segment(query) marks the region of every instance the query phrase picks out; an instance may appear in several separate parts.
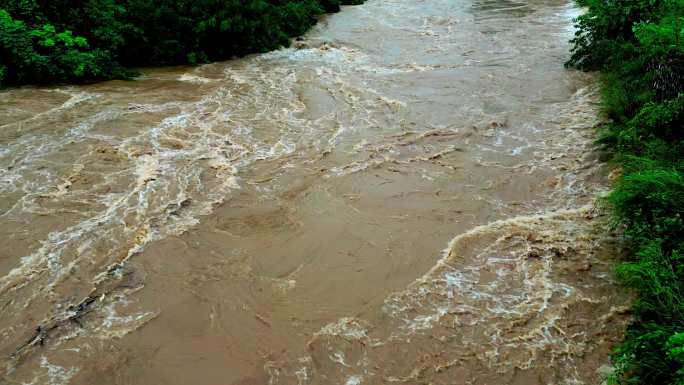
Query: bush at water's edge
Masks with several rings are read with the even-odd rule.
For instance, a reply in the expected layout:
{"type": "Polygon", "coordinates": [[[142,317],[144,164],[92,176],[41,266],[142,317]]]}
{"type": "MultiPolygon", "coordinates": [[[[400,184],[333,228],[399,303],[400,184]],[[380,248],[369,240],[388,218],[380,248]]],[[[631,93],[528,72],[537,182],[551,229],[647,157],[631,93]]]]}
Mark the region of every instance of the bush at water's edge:
{"type": "Polygon", "coordinates": [[[684,0],[579,0],[581,5],[587,7],[587,12],[576,20],[578,29],[573,40],[572,56],[568,64],[582,69],[602,71],[603,109],[608,121],[602,129],[599,142],[613,155],[613,160],[622,167],[622,174],[607,200],[612,208],[616,224],[623,229],[630,257],[617,267],[617,277],[626,285],[636,290],[638,297],[634,305],[635,320],[629,328],[621,345],[616,348],[613,355],[616,372],[611,381],[621,384],[684,384],[684,93],[684,0]]]}
{"type": "Polygon", "coordinates": [[[361,4],[363,0],[92,0],[81,1],[60,0],[0,0],[0,86],[54,82],[72,82],[131,77],[130,67],[201,63],[275,49],[288,44],[291,37],[301,35],[316,22],[316,16],[326,12],[337,12],[341,4],[361,4]]]}

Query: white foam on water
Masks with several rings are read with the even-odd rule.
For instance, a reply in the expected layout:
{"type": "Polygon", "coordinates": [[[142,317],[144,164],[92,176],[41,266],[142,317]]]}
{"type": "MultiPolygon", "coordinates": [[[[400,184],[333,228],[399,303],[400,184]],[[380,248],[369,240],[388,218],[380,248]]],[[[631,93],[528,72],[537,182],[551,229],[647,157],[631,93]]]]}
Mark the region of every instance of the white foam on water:
{"type": "Polygon", "coordinates": [[[131,332],[141,327],[148,322],[158,316],[159,312],[147,311],[140,311],[123,315],[119,314],[117,308],[130,305],[130,301],[125,296],[119,295],[108,304],[103,306],[102,311],[105,313],[100,325],[94,328],[96,338],[102,339],[121,338],[131,332]]]}
{"type": "Polygon", "coordinates": [[[218,81],[218,80],[206,78],[207,77],[202,77],[197,75],[186,73],[187,74],[182,74],[178,79],[179,81],[192,83],[195,84],[204,84],[216,81],[218,81]]]}
{"type": "Polygon", "coordinates": [[[37,373],[31,383],[25,385],[66,385],[70,383],[71,378],[79,372],[78,368],[72,367],[66,368],[49,362],[46,356],[41,356],[40,361],[40,367],[43,373],[37,373]]]}
{"type": "Polygon", "coordinates": [[[318,336],[322,335],[339,336],[352,340],[359,340],[368,338],[368,331],[364,321],[354,318],[346,317],[340,319],[336,322],[328,324],[323,327],[313,335],[318,336]]]}

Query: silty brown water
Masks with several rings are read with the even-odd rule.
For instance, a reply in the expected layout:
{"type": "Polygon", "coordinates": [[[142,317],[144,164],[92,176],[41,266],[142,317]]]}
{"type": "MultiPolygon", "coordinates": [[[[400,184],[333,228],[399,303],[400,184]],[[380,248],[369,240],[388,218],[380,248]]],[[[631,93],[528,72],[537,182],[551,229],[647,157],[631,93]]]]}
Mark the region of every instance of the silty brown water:
{"type": "Polygon", "coordinates": [[[0,252],[0,382],[8,384],[509,384],[601,384],[610,349],[625,328],[627,299],[611,278],[613,243],[604,213],[593,205],[596,197],[606,190],[608,173],[597,160],[591,144],[597,117],[595,78],[563,68],[576,9],[566,1],[371,1],[323,19],[311,32],[288,49],[200,67],[149,70],[138,80],[46,88],[22,88],[0,92],[0,198],[2,245],[0,252]]]}

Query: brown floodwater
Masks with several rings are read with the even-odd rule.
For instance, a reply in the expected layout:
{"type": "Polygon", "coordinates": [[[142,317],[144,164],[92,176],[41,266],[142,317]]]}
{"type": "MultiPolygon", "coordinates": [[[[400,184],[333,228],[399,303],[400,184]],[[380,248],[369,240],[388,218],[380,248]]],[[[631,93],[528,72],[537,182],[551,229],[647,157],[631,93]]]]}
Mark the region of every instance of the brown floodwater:
{"type": "Polygon", "coordinates": [[[372,0],[325,18],[291,48],[203,66],[146,70],[136,81],[111,81],[90,85],[11,89],[0,94],[0,383],[37,385],[426,384],[600,384],[610,369],[608,354],[629,321],[627,297],[611,277],[615,244],[605,213],[594,202],[606,190],[611,176],[593,149],[598,94],[593,75],[564,69],[576,8],[567,0],[372,0]]]}

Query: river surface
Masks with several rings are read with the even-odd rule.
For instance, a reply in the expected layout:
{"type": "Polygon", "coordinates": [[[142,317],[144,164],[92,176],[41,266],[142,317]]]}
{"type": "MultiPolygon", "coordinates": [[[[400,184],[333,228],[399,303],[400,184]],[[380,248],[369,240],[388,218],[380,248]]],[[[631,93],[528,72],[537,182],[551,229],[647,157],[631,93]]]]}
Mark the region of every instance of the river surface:
{"type": "Polygon", "coordinates": [[[576,9],[566,0],[371,0],[326,18],[290,48],[210,65],[147,70],[136,81],[111,81],[91,85],[12,89],[0,94],[0,383],[37,385],[424,384],[600,384],[609,367],[609,353],[628,323],[627,299],[611,278],[614,242],[604,212],[593,203],[607,188],[610,176],[591,147],[598,113],[596,81],[592,75],[564,69],[576,9]]]}

